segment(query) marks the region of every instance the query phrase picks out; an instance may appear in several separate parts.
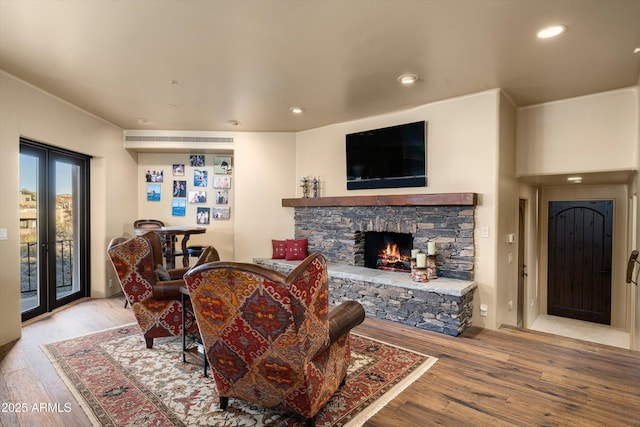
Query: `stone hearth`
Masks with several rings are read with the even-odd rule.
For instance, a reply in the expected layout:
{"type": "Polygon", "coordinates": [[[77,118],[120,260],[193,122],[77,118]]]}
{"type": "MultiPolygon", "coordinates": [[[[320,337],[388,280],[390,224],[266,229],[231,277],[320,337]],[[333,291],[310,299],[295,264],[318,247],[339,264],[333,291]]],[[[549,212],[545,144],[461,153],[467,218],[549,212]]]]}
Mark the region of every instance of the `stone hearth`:
{"type": "MultiPolygon", "coordinates": [[[[336,264],[328,264],[329,288],[329,303],[335,306],[346,300],[355,300],[360,302],[368,315],[431,331],[457,336],[471,325],[473,294],[476,284],[470,281],[442,278],[423,283],[413,282],[409,274],[336,264]]],[[[254,259],[255,263],[265,266],[286,275],[298,265],[301,261],[291,261],[267,259],[254,259]]]]}

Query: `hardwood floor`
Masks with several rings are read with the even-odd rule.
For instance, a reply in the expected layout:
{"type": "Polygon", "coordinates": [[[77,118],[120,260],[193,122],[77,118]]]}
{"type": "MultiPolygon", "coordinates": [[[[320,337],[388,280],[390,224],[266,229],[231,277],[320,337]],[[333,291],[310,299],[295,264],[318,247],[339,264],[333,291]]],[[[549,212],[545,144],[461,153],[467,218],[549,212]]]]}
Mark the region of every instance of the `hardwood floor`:
{"type": "MultiPolygon", "coordinates": [[[[507,328],[496,331],[472,328],[460,337],[450,337],[368,317],[357,329],[358,333],[437,357],[438,361],[432,368],[366,423],[368,427],[451,425],[489,426],[528,425],[561,426],[640,426],[640,353],[541,333],[507,328]]],[[[0,426],[88,426],[89,421],[40,348],[40,344],[76,336],[132,322],[134,318],[131,309],[124,309],[122,298],[84,301],[23,328],[23,338],[0,348],[0,417],[0,426]],[[59,412],[32,412],[33,405],[58,403],[59,412]],[[26,403],[29,411],[25,413],[7,412],[8,404],[26,403]],[[71,404],[67,412],[66,402],[71,404]]]]}

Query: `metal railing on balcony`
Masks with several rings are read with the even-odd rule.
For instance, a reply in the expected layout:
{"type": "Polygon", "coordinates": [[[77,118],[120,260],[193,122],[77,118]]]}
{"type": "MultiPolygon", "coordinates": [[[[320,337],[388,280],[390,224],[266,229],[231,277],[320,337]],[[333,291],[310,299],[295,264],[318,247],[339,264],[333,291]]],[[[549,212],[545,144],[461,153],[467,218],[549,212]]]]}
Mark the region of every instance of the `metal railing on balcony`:
{"type": "MultiPolygon", "coordinates": [[[[29,296],[38,292],[38,244],[35,242],[24,242],[20,244],[21,256],[21,297],[29,296]]],[[[69,239],[55,241],[56,261],[56,291],[64,291],[72,289],[73,281],[73,261],[74,253],[73,240],[69,239]]]]}

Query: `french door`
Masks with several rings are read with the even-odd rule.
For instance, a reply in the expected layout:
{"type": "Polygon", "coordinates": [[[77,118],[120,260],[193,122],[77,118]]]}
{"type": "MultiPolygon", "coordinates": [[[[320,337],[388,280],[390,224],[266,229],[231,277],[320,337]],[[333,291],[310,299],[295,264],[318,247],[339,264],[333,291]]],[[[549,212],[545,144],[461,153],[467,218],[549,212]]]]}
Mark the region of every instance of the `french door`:
{"type": "Polygon", "coordinates": [[[20,149],[20,213],[21,309],[23,321],[47,312],[88,295],[89,286],[88,279],[89,242],[88,201],[89,157],[26,140],[21,138],[20,149]]]}

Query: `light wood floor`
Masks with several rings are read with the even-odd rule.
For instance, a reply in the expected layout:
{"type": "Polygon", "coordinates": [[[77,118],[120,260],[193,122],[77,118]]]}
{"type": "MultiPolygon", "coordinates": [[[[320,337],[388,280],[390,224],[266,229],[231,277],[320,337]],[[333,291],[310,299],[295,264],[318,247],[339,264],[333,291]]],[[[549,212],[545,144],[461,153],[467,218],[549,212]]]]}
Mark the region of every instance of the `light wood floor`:
{"type": "MultiPolygon", "coordinates": [[[[472,328],[460,337],[450,337],[368,317],[357,329],[359,333],[440,358],[438,362],[425,374],[365,424],[370,427],[450,425],[489,426],[517,425],[572,426],[640,426],[640,352],[593,344],[536,332],[503,329],[496,331],[472,328]]],[[[23,337],[18,341],[0,348],[0,403],[26,403],[30,409],[34,403],[59,403],[60,413],[32,412],[22,413],[0,412],[0,426],[88,426],[89,421],[40,348],[40,344],[76,336],[134,321],[132,310],[123,308],[122,298],[85,301],[23,328],[23,337]],[[71,403],[70,411],[65,413],[65,403],[71,403]]]]}

